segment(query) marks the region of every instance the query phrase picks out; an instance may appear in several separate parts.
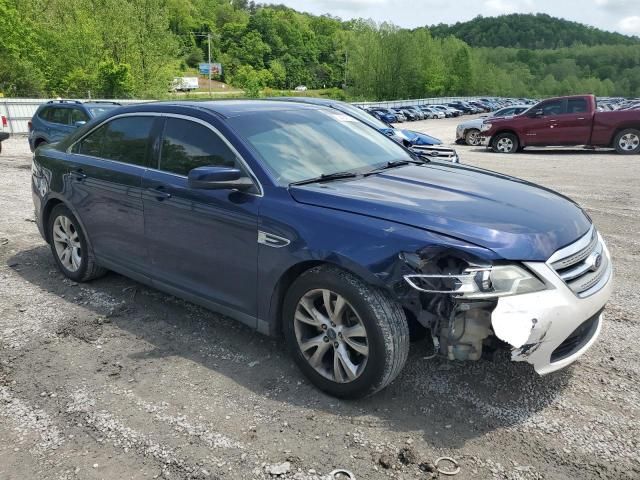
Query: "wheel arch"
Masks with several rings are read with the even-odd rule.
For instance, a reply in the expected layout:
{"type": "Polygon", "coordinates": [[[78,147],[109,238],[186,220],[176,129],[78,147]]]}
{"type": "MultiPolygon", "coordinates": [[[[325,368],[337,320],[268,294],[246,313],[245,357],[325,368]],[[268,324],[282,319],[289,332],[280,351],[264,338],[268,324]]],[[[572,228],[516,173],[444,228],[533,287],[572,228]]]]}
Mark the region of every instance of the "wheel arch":
{"type": "Polygon", "coordinates": [[[37,148],[43,144],[49,143],[47,139],[45,137],[39,136],[34,140],[34,149],[36,149],[37,148]]]}
{"type": "Polygon", "coordinates": [[[56,206],[62,204],[71,211],[83,230],[85,239],[89,248],[93,249],[92,242],[85,225],[81,218],[73,207],[73,206],[60,197],[54,196],[50,196],[44,203],[42,210],[42,224],[45,240],[48,244],[52,243],[49,237],[48,226],[51,213],[56,206]]]}
{"type": "Polygon", "coordinates": [[[492,135],[492,139],[493,139],[499,135],[507,133],[514,135],[515,135],[518,140],[518,141],[522,146],[522,141],[519,134],[514,130],[509,128],[505,128],[498,131],[492,135]]]}
{"type": "Polygon", "coordinates": [[[301,261],[292,265],[281,274],[272,291],[269,305],[268,318],[266,319],[268,323],[268,335],[276,337],[281,336],[282,332],[282,313],[286,294],[289,288],[302,274],[315,267],[326,265],[341,269],[354,275],[366,283],[378,287],[382,287],[380,281],[371,273],[367,274],[362,272],[360,268],[351,268],[343,262],[335,262],[327,260],[318,260],[314,259],[301,261]]]}
{"type": "Polygon", "coordinates": [[[501,129],[491,136],[491,143],[490,145],[492,146],[498,136],[502,134],[511,134],[515,136],[518,142],[520,148],[526,146],[521,137],[515,130],[508,128],[504,128],[502,129],[501,129]]]}
{"type": "Polygon", "coordinates": [[[615,141],[619,133],[620,133],[625,130],[632,129],[634,129],[640,131],[640,123],[628,123],[630,124],[625,124],[617,126],[614,130],[610,139],[608,146],[611,147],[615,148],[615,141]]]}

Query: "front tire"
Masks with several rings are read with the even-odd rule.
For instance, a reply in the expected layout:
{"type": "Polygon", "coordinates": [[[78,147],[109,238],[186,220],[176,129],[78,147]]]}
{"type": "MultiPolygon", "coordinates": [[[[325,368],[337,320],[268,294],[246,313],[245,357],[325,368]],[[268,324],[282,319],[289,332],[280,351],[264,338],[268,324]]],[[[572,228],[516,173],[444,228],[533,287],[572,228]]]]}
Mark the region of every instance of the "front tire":
{"type": "Polygon", "coordinates": [[[476,129],[469,129],[465,134],[465,141],[468,145],[472,146],[476,146],[480,145],[480,130],[476,129]]]}
{"type": "Polygon", "coordinates": [[[53,208],[48,220],[48,231],[51,249],[55,260],[60,270],[65,276],[74,281],[81,282],[89,281],[105,274],[106,270],[98,266],[93,255],[88,246],[85,234],[73,213],[62,203],[53,208]]]}
{"type": "Polygon", "coordinates": [[[492,141],[492,150],[497,153],[513,154],[517,152],[519,148],[519,141],[516,135],[509,133],[502,133],[497,135],[496,135],[492,141]]]}
{"type": "Polygon", "coordinates": [[[297,365],[315,386],[331,395],[342,398],[360,398],[374,393],[384,388],[395,379],[406,362],[409,348],[409,329],[403,309],[383,291],[365,284],[362,280],[350,273],[332,266],[320,266],[303,273],[291,286],[285,297],[283,312],[283,327],[285,339],[297,365]]]}
{"type": "Polygon", "coordinates": [[[617,134],[614,140],[614,146],[618,154],[628,155],[640,153],[640,131],[636,129],[625,129],[617,134]]]}

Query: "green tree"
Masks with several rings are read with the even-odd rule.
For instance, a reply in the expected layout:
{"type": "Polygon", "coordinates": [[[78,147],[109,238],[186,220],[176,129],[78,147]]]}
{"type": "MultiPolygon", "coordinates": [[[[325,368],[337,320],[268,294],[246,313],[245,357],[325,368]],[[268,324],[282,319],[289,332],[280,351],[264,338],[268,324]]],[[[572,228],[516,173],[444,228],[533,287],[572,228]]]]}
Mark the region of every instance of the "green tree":
{"type": "Polygon", "coordinates": [[[134,91],[134,83],[131,71],[130,66],[126,64],[117,64],[112,60],[107,60],[98,65],[96,82],[97,94],[105,98],[127,98],[131,97],[134,91]]]}

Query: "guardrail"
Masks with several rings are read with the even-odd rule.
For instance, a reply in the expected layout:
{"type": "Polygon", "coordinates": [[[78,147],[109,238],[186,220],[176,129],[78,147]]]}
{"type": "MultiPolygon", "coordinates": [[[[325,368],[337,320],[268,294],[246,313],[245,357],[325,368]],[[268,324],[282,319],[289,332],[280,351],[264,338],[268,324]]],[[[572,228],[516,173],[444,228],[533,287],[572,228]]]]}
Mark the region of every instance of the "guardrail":
{"type": "MultiPolygon", "coordinates": [[[[0,98],[0,115],[4,115],[7,119],[9,132],[11,135],[28,133],[28,122],[33,116],[39,106],[55,99],[34,99],[0,98]]],[[[106,101],[114,101],[123,104],[129,104],[147,102],[148,100],[115,99],[117,100],[103,100],[106,101]]],[[[77,99],[82,102],[89,101],[98,101],[98,99],[77,99]]]]}

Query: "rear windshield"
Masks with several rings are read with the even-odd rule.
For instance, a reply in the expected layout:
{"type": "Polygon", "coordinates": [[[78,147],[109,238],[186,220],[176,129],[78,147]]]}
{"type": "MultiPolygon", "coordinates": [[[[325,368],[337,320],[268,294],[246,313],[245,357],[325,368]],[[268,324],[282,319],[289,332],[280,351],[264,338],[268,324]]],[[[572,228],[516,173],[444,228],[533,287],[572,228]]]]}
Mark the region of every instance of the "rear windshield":
{"type": "Polygon", "coordinates": [[[230,118],[228,121],[235,130],[250,143],[262,159],[265,165],[273,174],[277,182],[282,185],[337,172],[367,170],[391,161],[412,159],[408,152],[392,140],[361,122],[345,114],[329,109],[257,112],[230,118]]]}

